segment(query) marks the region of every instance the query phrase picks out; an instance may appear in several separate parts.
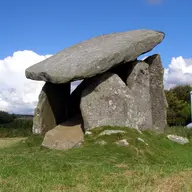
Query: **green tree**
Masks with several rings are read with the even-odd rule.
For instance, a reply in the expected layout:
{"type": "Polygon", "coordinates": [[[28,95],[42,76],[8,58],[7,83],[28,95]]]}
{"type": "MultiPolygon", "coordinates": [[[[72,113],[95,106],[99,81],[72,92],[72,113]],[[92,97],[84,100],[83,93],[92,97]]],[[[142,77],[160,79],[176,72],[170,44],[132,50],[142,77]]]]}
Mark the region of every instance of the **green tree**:
{"type": "Polygon", "coordinates": [[[179,100],[182,100],[188,103],[190,103],[190,91],[192,91],[192,87],[189,85],[180,85],[176,86],[173,88],[169,90],[174,93],[179,100]]]}
{"type": "Polygon", "coordinates": [[[16,117],[14,114],[9,114],[8,112],[0,111],[0,124],[8,123],[14,120],[16,117]]]}
{"type": "Polygon", "coordinates": [[[167,119],[168,125],[172,126],[179,125],[183,125],[181,126],[188,124],[190,121],[190,96],[191,86],[187,85],[180,85],[168,90],[165,91],[165,92],[168,104],[167,119]]]}

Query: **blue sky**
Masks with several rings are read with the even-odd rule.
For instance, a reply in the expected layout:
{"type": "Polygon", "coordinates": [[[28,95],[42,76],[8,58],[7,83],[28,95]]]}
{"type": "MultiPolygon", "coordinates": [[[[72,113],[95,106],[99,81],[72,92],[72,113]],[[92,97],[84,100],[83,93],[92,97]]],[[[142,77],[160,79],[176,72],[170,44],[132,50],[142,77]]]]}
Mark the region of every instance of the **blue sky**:
{"type": "Polygon", "coordinates": [[[162,0],[161,3],[155,3],[155,0],[110,0],[101,0],[93,1],[83,0],[79,1],[75,0],[56,0],[52,1],[38,0],[29,1],[19,0],[7,0],[1,2],[0,21],[1,26],[0,45],[0,59],[2,59],[13,54],[13,52],[20,50],[32,50],[39,54],[53,54],[69,46],[94,36],[107,33],[143,28],[159,30],[166,33],[166,37],[163,43],[154,50],[162,55],[163,66],[167,66],[173,56],[177,57],[181,55],[185,58],[192,57],[191,45],[192,37],[191,38],[192,30],[191,20],[192,16],[192,1],[188,0],[183,1],[179,0],[162,0]]]}
{"type": "Polygon", "coordinates": [[[148,54],[157,53],[161,54],[163,65],[165,69],[164,80],[164,84],[165,88],[169,88],[175,85],[190,83],[192,86],[192,53],[191,49],[192,37],[192,27],[191,23],[192,15],[192,0],[186,0],[185,1],[177,0],[104,0],[91,1],[85,0],[69,0],[71,1],[63,0],[34,0],[32,1],[16,0],[1,1],[0,12],[0,110],[18,113],[33,113],[35,107],[37,103],[39,93],[42,87],[42,82],[27,80],[25,76],[25,69],[34,64],[69,46],[98,35],[137,29],[150,29],[162,31],[166,34],[164,41],[148,54]]]}

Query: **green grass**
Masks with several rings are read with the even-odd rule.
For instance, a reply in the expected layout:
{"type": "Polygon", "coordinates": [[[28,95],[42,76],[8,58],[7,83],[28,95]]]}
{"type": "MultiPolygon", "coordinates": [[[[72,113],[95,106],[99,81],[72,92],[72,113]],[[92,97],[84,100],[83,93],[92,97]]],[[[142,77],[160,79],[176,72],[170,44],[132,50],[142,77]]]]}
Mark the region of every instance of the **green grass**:
{"type": "Polygon", "coordinates": [[[17,137],[25,137],[30,136],[32,135],[32,131],[31,129],[15,128],[0,128],[0,138],[4,138],[17,137]]]}
{"type": "MultiPolygon", "coordinates": [[[[117,134],[109,136],[98,137],[98,133],[107,128],[100,128],[93,131],[93,135],[86,136],[85,141],[83,146],[79,148],[75,148],[68,151],[63,151],[49,150],[41,147],[42,137],[32,136],[16,142],[10,141],[9,145],[0,148],[0,192],[54,192],[58,191],[75,192],[122,192],[143,191],[150,192],[192,191],[192,142],[183,146],[168,140],[164,134],[158,135],[146,131],[141,134],[134,130],[128,130],[124,128],[117,129],[127,130],[127,134],[117,134]],[[125,137],[130,144],[128,147],[123,147],[117,146],[114,142],[125,137]],[[108,145],[100,146],[94,142],[97,140],[104,140],[108,142],[108,145]],[[139,137],[143,139],[148,143],[148,146],[136,139],[139,137]]],[[[184,136],[190,137],[190,132],[182,128],[173,128],[172,131],[184,136]]],[[[172,133],[170,129],[166,129],[166,133],[172,133]]],[[[116,129],[111,127],[107,127],[109,129],[116,129]]]]}

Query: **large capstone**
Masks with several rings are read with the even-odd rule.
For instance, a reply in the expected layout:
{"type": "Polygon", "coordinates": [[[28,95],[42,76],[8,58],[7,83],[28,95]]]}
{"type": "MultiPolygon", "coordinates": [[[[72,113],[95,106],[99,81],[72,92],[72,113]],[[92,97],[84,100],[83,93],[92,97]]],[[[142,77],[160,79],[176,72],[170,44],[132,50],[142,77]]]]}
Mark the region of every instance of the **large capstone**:
{"type": "Polygon", "coordinates": [[[36,80],[40,80],[54,83],[58,84],[80,79],[89,78],[97,75],[103,73],[113,67],[130,61],[134,61],[138,56],[151,50],[164,39],[164,33],[159,31],[149,30],[144,29],[142,30],[136,30],[99,36],[70,47],[50,57],[45,60],[30,67],[26,69],[26,77],[30,79],[36,80]]]}
{"type": "Polygon", "coordinates": [[[163,69],[161,60],[160,55],[156,54],[145,59],[145,62],[149,64],[150,82],[150,90],[151,100],[152,116],[153,130],[156,132],[163,132],[167,124],[167,108],[168,106],[166,98],[164,91],[163,77],[164,75],[164,69],[163,69]]]}
{"type": "Polygon", "coordinates": [[[69,116],[69,108],[70,88],[70,83],[63,84],[59,84],[45,83],[39,96],[39,100],[37,106],[35,110],[33,122],[33,133],[38,134],[43,134],[52,129],[57,125],[67,120],[69,116]]]}
{"type": "MultiPolygon", "coordinates": [[[[131,128],[142,129],[151,129],[152,125],[151,108],[149,84],[149,66],[146,62],[137,61],[132,63],[127,63],[127,66],[132,66],[132,68],[127,68],[127,77],[125,82],[116,74],[109,72],[103,74],[92,78],[89,81],[89,85],[83,90],[81,100],[80,106],[84,122],[84,126],[85,130],[90,129],[101,126],[126,126],[131,128]]],[[[124,70],[126,68],[124,65],[124,70]]]]}

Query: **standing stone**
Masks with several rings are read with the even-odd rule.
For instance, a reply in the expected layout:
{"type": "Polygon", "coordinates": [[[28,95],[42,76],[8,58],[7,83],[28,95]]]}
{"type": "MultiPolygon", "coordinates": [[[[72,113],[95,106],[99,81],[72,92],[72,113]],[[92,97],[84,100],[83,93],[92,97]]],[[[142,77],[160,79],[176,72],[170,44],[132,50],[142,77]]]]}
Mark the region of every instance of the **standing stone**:
{"type": "Polygon", "coordinates": [[[42,89],[41,94],[40,92],[38,104],[35,110],[33,122],[33,133],[36,134],[43,134],[52,129],[57,125],[63,122],[68,119],[68,111],[69,105],[68,107],[70,95],[70,83],[64,84],[56,84],[48,83],[46,82],[42,89]]]}
{"type": "Polygon", "coordinates": [[[156,54],[145,59],[145,62],[149,64],[150,82],[150,90],[151,100],[152,112],[152,116],[153,130],[157,132],[163,132],[167,124],[167,108],[168,106],[166,98],[164,91],[163,77],[164,75],[164,69],[163,69],[161,60],[160,55],[156,54]]]}
{"type": "Polygon", "coordinates": [[[89,80],[89,85],[83,90],[81,100],[80,106],[84,123],[84,129],[92,129],[96,127],[109,125],[112,126],[126,126],[131,128],[142,129],[149,129],[152,127],[151,114],[151,108],[149,88],[149,78],[148,65],[144,62],[136,62],[134,63],[128,63],[127,65],[134,67],[128,72],[129,76],[127,79],[127,84],[116,74],[109,72],[103,74],[95,77],[89,80]]]}
{"type": "MultiPolygon", "coordinates": [[[[84,126],[85,130],[90,129],[101,126],[108,126],[106,125],[115,126],[126,126],[126,115],[128,108],[126,101],[126,96],[124,90],[126,93],[126,86],[124,82],[120,79],[118,75],[109,72],[89,79],[89,85],[82,91],[80,107],[82,115],[84,122],[84,126]]],[[[131,97],[128,94],[127,97],[131,97]]]]}
{"type": "Polygon", "coordinates": [[[152,121],[151,106],[150,87],[150,81],[149,66],[147,63],[140,61],[136,61],[132,63],[132,69],[129,70],[129,73],[126,81],[127,85],[127,86],[133,97],[135,97],[135,101],[136,111],[139,118],[138,117],[137,124],[138,124],[140,129],[143,130],[148,129],[152,129],[152,121]]]}
{"type": "Polygon", "coordinates": [[[37,106],[35,109],[34,113],[33,122],[33,129],[32,127],[33,134],[42,134],[56,126],[56,123],[55,118],[48,100],[46,93],[42,90],[39,96],[39,98],[37,106]]]}

